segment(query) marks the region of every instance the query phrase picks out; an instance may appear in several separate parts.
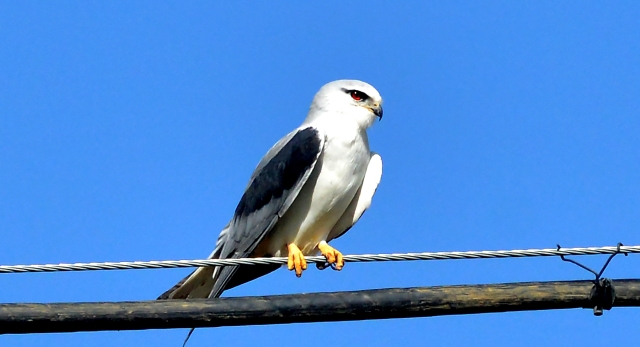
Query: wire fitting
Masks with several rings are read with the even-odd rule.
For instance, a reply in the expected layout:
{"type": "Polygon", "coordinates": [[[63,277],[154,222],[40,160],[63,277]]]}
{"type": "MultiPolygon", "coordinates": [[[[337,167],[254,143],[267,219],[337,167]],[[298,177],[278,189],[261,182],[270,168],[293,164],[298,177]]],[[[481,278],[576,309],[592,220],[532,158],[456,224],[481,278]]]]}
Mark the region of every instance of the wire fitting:
{"type": "MultiPolygon", "coordinates": [[[[612,254],[609,257],[599,272],[597,272],[590,268],[574,260],[566,258],[564,255],[559,255],[562,260],[576,265],[595,275],[594,285],[591,290],[589,298],[590,307],[593,307],[593,312],[595,316],[603,316],[603,310],[610,310],[613,306],[616,295],[615,288],[611,279],[601,277],[613,258],[617,255],[623,253],[626,257],[628,252],[621,251],[622,243],[618,243],[616,251],[612,254]]],[[[557,250],[560,251],[561,247],[558,243],[557,250]]]]}
{"type": "Polygon", "coordinates": [[[591,303],[591,307],[593,307],[593,312],[595,316],[603,316],[603,310],[610,310],[613,306],[615,300],[616,294],[612,279],[603,278],[596,281],[590,292],[589,301],[591,303]]]}

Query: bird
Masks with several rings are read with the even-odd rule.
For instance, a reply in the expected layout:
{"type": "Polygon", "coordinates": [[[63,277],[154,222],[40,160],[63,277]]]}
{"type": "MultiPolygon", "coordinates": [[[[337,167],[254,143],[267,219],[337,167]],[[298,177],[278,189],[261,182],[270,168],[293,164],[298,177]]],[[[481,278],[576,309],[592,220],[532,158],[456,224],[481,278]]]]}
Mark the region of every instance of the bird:
{"type": "MultiPolygon", "coordinates": [[[[320,270],[330,265],[335,271],[344,268],[343,254],[327,243],[347,233],[370,206],[382,176],[382,160],[380,155],[370,150],[367,131],[375,122],[383,117],[382,96],[371,84],[357,80],[336,80],[321,87],[313,99],[308,113],[302,124],[279,140],[259,162],[252,175],[230,221],[220,232],[210,259],[233,259],[249,257],[287,257],[287,268],[299,277],[308,268],[304,256],[322,254],[326,259],[326,264],[316,264],[320,270]]],[[[157,299],[216,298],[227,290],[265,275],[277,269],[279,265],[252,266],[200,267],[161,295],[157,299]]]]}

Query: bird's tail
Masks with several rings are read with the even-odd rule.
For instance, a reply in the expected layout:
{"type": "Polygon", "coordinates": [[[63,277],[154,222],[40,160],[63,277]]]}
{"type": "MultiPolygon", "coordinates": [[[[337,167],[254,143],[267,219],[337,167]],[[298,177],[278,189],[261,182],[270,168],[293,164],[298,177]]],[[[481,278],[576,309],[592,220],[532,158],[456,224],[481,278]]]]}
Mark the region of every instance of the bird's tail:
{"type": "MultiPolygon", "coordinates": [[[[218,267],[200,267],[195,270],[157,298],[158,300],[196,298],[207,298],[212,296],[212,291],[219,269],[218,267]]],[[[229,224],[227,224],[219,234],[214,251],[209,255],[208,259],[218,259],[220,255],[229,230],[229,224]]],[[[220,293],[215,293],[215,296],[219,296],[220,293]]]]}
{"type": "MultiPolygon", "coordinates": [[[[160,300],[175,299],[198,298],[205,298],[209,297],[215,281],[214,276],[215,267],[200,267],[184,278],[171,288],[162,294],[156,299],[160,300]]],[[[195,328],[191,328],[188,333],[183,343],[182,347],[185,347],[195,328]]],[[[213,258],[215,251],[214,253],[208,258],[213,258]]]]}
{"type": "Polygon", "coordinates": [[[188,341],[195,329],[196,328],[191,328],[184,341],[182,347],[185,347],[188,341]]]}
{"type": "Polygon", "coordinates": [[[157,298],[158,300],[175,299],[198,298],[208,298],[214,283],[213,273],[215,268],[213,267],[204,267],[197,269],[184,278],[171,288],[162,294],[157,298]]]}
{"type": "MultiPolygon", "coordinates": [[[[177,299],[196,298],[209,298],[212,294],[216,297],[222,293],[211,293],[219,271],[219,267],[200,267],[195,270],[157,298],[157,300],[177,299]]],[[[216,247],[208,259],[218,259],[229,228],[228,224],[221,232],[216,243],[216,247]]],[[[195,328],[191,328],[183,343],[183,347],[185,347],[195,328]]]]}
{"type": "MultiPolygon", "coordinates": [[[[198,298],[208,298],[214,285],[214,272],[218,269],[215,267],[200,267],[184,278],[157,298],[158,300],[175,299],[198,298]]],[[[217,258],[215,252],[209,256],[209,259],[217,258]]]]}

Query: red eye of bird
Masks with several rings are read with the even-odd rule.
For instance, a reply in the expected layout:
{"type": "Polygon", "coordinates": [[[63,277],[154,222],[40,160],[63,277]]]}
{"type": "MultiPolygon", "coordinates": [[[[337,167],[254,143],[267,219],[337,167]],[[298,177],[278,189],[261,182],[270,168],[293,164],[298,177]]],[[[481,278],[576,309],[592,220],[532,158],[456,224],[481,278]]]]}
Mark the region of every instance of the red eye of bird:
{"type": "Polygon", "coordinates": [[[362,101],[360,100],[366,99],[366,95],[363,93],[355,90],[350,92],[350,96],[355,100],[358,101],[362,101]]]}

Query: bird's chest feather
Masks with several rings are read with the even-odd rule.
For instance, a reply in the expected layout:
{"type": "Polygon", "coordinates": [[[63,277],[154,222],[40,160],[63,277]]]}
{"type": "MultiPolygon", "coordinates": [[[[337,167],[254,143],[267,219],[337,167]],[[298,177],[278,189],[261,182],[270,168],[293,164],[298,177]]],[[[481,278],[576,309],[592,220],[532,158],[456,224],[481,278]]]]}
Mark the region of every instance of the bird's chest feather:
{"type": "Polygon", "coordinates": [[[354,185],[359,185],[364,177],[369,158],[369,150],[367,145],[360,136],[356,137],[346,137],[330,138],[326,141],[324,150],[320,159],[317,185],[322,188],[319,192],[325,192],[330,196],[338,199],[346,194],[349,195],[354,185]]]}
{"type": "Polygon", "coordinates": [[[354,131],[333,131],[329,134],[325,134],[325,140],[322,152],[316,164],[312,173],[293,204],[288,211],[278,223],[266,242],[271,250],[269,254],[278,256],[286,254],[286,245],[293,242],[306,254],[313,252],[318,242],[326,238],[335,224],[342,215],[354,197],[364,178],[370,157],[366,134],[354,131]]]}
{"type": "Polygon", "coordinates": [[[290,234],[293,240],[305,254],[311,254],[320,241],[326,239],[330,231],[342,215],[354,197],[364,178],[370,156],[368,146],[365,139],[360,136],[338,136],[326,137],[323,151],[312,175],[303,189],[311,195],[311,203],[304,206],[300,205],[292,206],[296,210],[306,210],[306,216],[303,222],[296,227],[291,223],[285,223],[289,229],[285,232],[290,234]]]}

